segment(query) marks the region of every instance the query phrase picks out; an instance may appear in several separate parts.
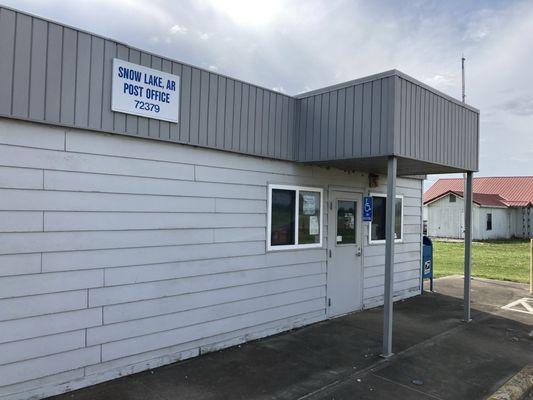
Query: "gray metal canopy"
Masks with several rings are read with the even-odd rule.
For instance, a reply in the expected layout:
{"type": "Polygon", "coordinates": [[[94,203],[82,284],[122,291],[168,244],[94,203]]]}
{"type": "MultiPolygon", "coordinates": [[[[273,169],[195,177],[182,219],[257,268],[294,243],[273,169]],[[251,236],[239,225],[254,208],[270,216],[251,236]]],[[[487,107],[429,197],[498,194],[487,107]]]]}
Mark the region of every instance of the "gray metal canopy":
{"type": "MultiPolygon", "coordinates": [[[[386,72],[295,96],[291,96],[167,58],[97,35],[4,7],[0,8],[0,117],[17,119],[55,125],[192,145],[275,159],[387,174],[388,178],[388,198],[395,198],[395,176],[460,172],[467,172],[465,227],[465,320],[469,320],[469,277],[471,228],[472,172],[478,170],[479,146],[479,111],[396,70],[386,72]],[[179,123],[172,123],[111,111],[112,62],[114,58],[127,61],[180,76],[179,123]]],[[[391,355],[392,311],[392,295],[394,252],[393,201],[387,204],[384,355],[391,355]]]]}
{"type": "Polygon", "coordinates": [[[393,155],[398,158],[398,175],[431,174],[473,171],[478,170],[479,111],[448,96],[396,70],[386,72],[297,96],[297,161],[329,165],[345,169],[354,169],[382,173],[387,172],[387,157],[393,155]]]}

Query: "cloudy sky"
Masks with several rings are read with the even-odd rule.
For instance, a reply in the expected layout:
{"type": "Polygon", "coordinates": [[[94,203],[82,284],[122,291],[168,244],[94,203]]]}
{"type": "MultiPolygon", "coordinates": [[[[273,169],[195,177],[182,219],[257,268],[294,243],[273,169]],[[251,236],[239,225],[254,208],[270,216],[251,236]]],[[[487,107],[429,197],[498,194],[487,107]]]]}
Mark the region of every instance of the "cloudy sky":
{"type": "Polygon", "coordinates": [[[467,102],[481,110],[481,140],[480,175],[533,175],[533,1],[427,0],[398,1],[316,0],[149,0],[3,0],[4,4],[119,40],[128,44],[290,94],[295,94],[312,89],[395,68],[460,99],[461,85],[460,57],[463,53],[467,60],[467,102]]]}

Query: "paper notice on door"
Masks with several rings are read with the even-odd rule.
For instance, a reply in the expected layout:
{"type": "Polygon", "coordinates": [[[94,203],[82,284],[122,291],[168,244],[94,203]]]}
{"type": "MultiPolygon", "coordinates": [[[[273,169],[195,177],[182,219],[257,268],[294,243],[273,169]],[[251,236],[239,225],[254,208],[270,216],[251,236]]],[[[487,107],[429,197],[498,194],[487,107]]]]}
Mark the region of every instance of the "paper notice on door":
{"type": "Polygon", "coordinates": [[[313,195],[305,195],[304,193],[303,198],[303,211],[304,215],[311,215],[315,214],[316,206],[316,197],[313,195]]]}
{"type": "Polygon", "coordinates": [[[318,217],[316,216],[310,216],[309,223],[309,234],[312,235],[318,235],[319,233],[319,226],[318,217]]]}

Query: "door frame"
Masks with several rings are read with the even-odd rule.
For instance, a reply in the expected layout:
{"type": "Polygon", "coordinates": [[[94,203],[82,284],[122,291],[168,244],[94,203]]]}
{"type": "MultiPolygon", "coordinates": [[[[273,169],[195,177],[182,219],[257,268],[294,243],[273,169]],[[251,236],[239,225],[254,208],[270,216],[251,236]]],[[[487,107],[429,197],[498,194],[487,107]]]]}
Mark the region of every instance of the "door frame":
{"type": "MultiPolygon", "coordinates": [[[[344,192],[350,195],[359,195],[361,198],[360,203],[364,197],[365,189],[362,187],[351,187],[335,185],[329,185],[327,189],[328,199],[327,197],[328,226],[326,265],[326,317],[329,319],[340,317],[347,314],[341,314],[331,315],[329,305],[327,304],[329,297],[330,289],[327,278],[331,264],[329,255],[336,243],[330,236],[330,230],[332,222],[335,226],[336,231],[336,206],[333,208],[333,192],[344,192]]],[[[359,285],[360,293],[360,308],[357,310],[352,311],[354,312],[361,311],[364,307],[364,241],[365,243],[364,237],[366,224],[362,220],[362,215],[360,214],[356,218],[360,228],[359,236],[361,252],[361,281],[359,285]]],[[[363,207],[361,203],[359,207],[363,207]]]]}

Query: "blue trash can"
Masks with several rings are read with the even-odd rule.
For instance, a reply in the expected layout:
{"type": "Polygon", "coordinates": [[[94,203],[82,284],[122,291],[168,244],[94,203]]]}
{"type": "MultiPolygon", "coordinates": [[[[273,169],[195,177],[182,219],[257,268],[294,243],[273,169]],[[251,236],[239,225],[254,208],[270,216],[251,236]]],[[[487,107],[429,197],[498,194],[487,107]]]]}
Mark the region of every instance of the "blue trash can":
{"type": "Polygon", "coordinates": [[[424,286],[423,284],[425,279],[430,279],[430,291],[433,292],[433,247],[431,239],[427,236],[423,236],[422,269],[421,295],[424,291],[424,286]]]}

